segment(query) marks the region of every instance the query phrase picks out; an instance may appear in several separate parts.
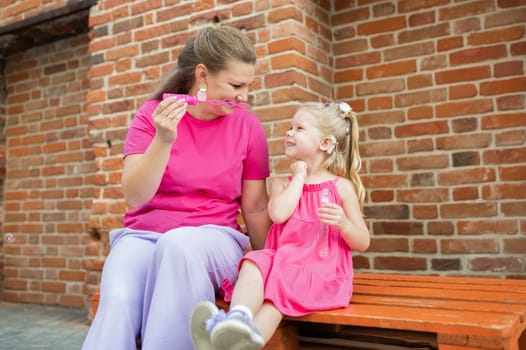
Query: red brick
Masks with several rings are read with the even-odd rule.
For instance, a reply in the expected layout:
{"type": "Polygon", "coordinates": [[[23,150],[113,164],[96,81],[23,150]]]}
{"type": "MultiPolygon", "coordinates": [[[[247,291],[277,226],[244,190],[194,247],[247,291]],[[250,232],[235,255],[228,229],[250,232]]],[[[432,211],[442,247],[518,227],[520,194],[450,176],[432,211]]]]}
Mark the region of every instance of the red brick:
{"type": "Polygon", "coordinates": [[[357,29],[358,34],[363,35],[368,35],[399,30],[404,28],[407,26],[406,19],[403,15],[398,17],[388,18],[375,21],[371,21],[366,23],[358,24],[357,29]]]}
{"type": "Polygon", "coordinates": [[[373,259],[374,262],[373,265],[375,269],[382,270],[414,271],[425,270],[427,269],[427,261],[425,258],[411,257],[385,256],[378,256],[373,259]]]}
{"type": "Polygon", "coordinates": [[[498,253],[499,249],[498,245],[497,240],[493,239],[471,239],[464,238],[460,239],[442,239],[440,243],[440,249],[443,254],[465,254],[469,253],[474,254],[479,254],[483,253],[487,254],[494,253],[498,253]]]}
{"type": "Polygon", "coordinates": [[[396,75],[401,75],[416,72],[416,61],[412,60],[407,61],[393,63],[390,63],[382,65],[374,66],[366,69],[366,74],[367,78],[372,79],[391,76],[396,75]]]}
{"type": "Polygon", "coordinates": [[[468,115],[491,112],[494,108],[493,103],[491,99],[471,99],[473,100],[458,102],[454,102],[438,104],[436,107],[436,117],[451,117],[455,116],[468,115]]]}
{"type": "Polygon", "coordinates": [[[418,105],[430,103],[435,103],[445,101],[447,98],[447,91],[444,87],[425,91],[420,91],[408,93],[397,94],[395,98],[395,107],[405,107],[414,105],[418,105]]]}
{"type": "Polygon", "coordinates": [[[475,1],[470,3],[453,6],[446,7],[439,10],[439,18],[441,21],[445,21],[463,17],[473,16],[479,14],[483,14],[489,12],[493,9],[493,1],[487,0],[482,0],[480,1],[475,1]]]}
{"type": "MultiPolygon", "coordinates": [[[[434,23],[436,18],[435,13],[434,11],[429,11],[425,12],[418,12],[409,16],[409,23],[410,27],[421,26],[421,25],[430,24],[434,23]]],[[[399,11],[402,12],[401,7],[402,7],[400,1],[398,4],[399,11]]]]}
{"type": "Polygon", "coordinates": [[[395,44],[395,40],[394,36],[390,33],[386,33],[388,34],[382,34],[371,38],[370,43],[373,48],[379,48],[391,46],[395,44]]]}
{"type": "Polygon", "coordinates": [[[448,132],[449,128],[447,122],[437,121],[438,122],[417,123],[401,126],[395,128],[395,136],[399,138],[419,136],[420,135],[430,135],[443,134],[448,132]]]}
{"type": "Polygon", "coordinates": [[[440,150],[456,150],[460,149],[483,148],[487,148],[491,141],[491,136],[487,134],[472,134],[469,139],[465,136],[461,135],[455,136],[450,136],[440,137],[436,139],[436,148],[440,150]]]}
{"type": "Polygon", "coordinates": [[[303,56],[293,53],[287,53],[271,57],[271,64],[273,69],[276,70],[293,67],[299,68],[303,70],[312,74],[318,74],[318,70],[316,64],[312,61],[303,56]]]}
{"type": "Polygon", "coordinates": [[[408,239],[404,238],[372,238],[370,246],[367,251],[374,252],[409,252],[409,246],[408,239]]]}
{"type": "Polygon", "coordinates": [[[497,106],[498,110],[506,111],[507,110],[513,110],[524,109],[525,107],[525,97],[522,95],[512,95],[510,96],[506,96],[498,97],[497,100],[497,106]]]}
{"type": "Polygon", "coordinates": [[[388,109],[392,108],[393,104],[392,99],[391,97],[378,97],[374,98],[369,98],[368,101],[368,108],[369,110],[388,109]]]}
{"type": "Polygon", "coordinates": [[[496,203],[467,203],[465,204],[443,204],[440,209],[440,213],[442,217],[447,218],[461,218],[470,217],[474,218],[495,216],[497,212],[496,203]]]}
{"type": "Polygon", "coordinates": [[[499,178],[503,180],[504,181],[521,181],[526,180],[526,165],[516,165],[518,166],[504,167],[499,168],[499,178]]]}
{"type": "Polygon", "coordinates": [[[457,201],[474,200],[480,198],[479,196],[478,189],[479,188],[471,186],[469,187],[463,187],[455,188],[452,193],[453,197],[453,200],[457,201]]]}
{"type": "Polygon", "coordinates": [[[525,269],[525,263],[522,257],[477,257],[469,259],[469,268],[474,271],[488,271],[499,272],[500,275],[504,271],[515,272],[519,272],[524,273],[525,269]]]}
{"type": "Polygon", "coordinates": [[[412,246],[411,248],[412,252],[421,254],[424,253],[428,254],[435,253],[438,251],[437,246],[437,241],[434,239],[413,239],[412,242],[412,246]]]}
{"type": "Polygon", "coordinates": [[[420,75],[416,75],[408,77],[407,81],[407,85],[408,89],[412,90],[417,89],[422,89],[428,87],[432,87],[434,83],[433,78],[431,74],[418,74],[420,75]]]}
{"type": "Polygon", "coordinates": [[[501,114],[486,116],[482,118],[481,125],[481,129],[493,129],[508,128],[520,126],[526,126],[526,113],[518,113],[516,114],[501,114]]]}
{"type": "Polygon", "coordinates": [[[376,191],[371,191],[370,196],[370,200],[373,202],[389,202],[393,201],[394,197],[394,191],[386,190],[374,190],[376,191]]]}
{"type": "Polygon", "coordinates": [[[402,157],[397,159],[396,164],[399,170],[412,170],[419,169],[417,170],[428,169],[435,169],[446,168],[448,165],[448,156],[446,155],[440,154],[431,156],[427,155],[407,157],[402,157]]]}
{"type": "Polygon", "coordinates": [[[504,26],[517,23],[523,24],[526,17],[526,9],[522,8],[520,9],[513,9],[505,11],[500,11],[496,13],[488,15],[485,22],[486,27],[489,28],[500,26],[504,26]]]}
{"type": "Polygon", "coordinates": [[[415,219],[436,219],[438,216],[438,211],[436,206],[434,205],[414,205],[413,208],[412,214],[415,219]]]}
{"type": "Polygon", "coordinates": [[[495,150],[491,150],[484,152],[483,157],[484,162],[488,164],[498,164],[502,165],[503,164],[524,163],[526,158],[526,148],[507,148],[509,149],[495,150]]]}
{"type": "Polygon", "coordinates": [[[450,54],[449,58],[451,65],[472,64],[478,62],[505,58],[507,54],[505,45],[495,45],[493,46],[487,46],[479,48],[471,48],[455,52],[450,54]]]}
{"type": "Polygon", "coordinates": [[[305,42],[299,39],[300,38],[285,38],[273,41],[268,44],[268,48],[269,54],[273,54],[280,53],[284,51],[290,51],[288,50],[296,51],[302,53],[306,52],[305,42]]]}
{"type": "Polygon", "coordinates": [[[443,37],[449,34],[450,28],[449,23],[440,23],[433,26],[401,31],[398,36],[398,40],[400,44],[403,44],[427,39],[431,39],[439,37],[443,37]]]}
{"type": "Polygon", "coordinates": [[[475,33],[468,34],[467,41],[468,45],[473,46],[477,46],[484,45],[501,42],[516,41],[524,36],[524,26],[516,26],[502,29],[498,29],[486,31],[479,31],[475,33]]]}
{"type": "Polygon", "coordinates": [[[498,95],[515,92],[522,92],[526,90],[526,77],[519,77],[505,80],[501,80],[486,82],[481,83],[480,88],[480,94],[483,96],[487,96],[498,95]]]}
{"type": "Polygon", "coordinates": [[[474,67],[450,70],[438,72],[435,75],[435,79],[438,84],[448,84],[465,81],[469,81],[470,82],[476,80],[486,79],[491,77],[491,71],[489,66],[477,66],[479,67],[474,67]]]}
{"type": "Polygon", "coordinates": [[[525,198],[526,188],[526,183],[514,183],[512,184],[496,184],[482,187],[482,198],[486,200],[499,200],[516,199],[520,200],[525,198]]]}
{"type": "Polygon", "coordinates": [[[514,220],[483,220],[471,221],[473,220],[465,221],[461,220],[457,222],[457,230],[460,235],[471,235],[494,234],[514,234],[518,232],[517,222],[514,220]]]}
{"type": "Polygon", "coordinates": [[[451,37],[440,39],[438,40],[437,45],[437,50],[438,52],[447,51],[455,49],[460,48],[463,46],[463,38],[459,36],[455,37],[451,37]]]}

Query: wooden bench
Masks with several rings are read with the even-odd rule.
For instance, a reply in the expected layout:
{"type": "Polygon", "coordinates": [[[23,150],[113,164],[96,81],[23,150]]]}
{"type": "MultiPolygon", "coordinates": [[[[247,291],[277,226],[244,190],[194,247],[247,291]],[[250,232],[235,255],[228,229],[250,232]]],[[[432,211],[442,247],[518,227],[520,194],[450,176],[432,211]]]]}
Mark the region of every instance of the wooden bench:
{"type": "MultiPolygon", "coordinates": [[[[362,335],[366,333],[370,335],[376,331],[385,335],[386,330],[392,333],[416,332],[426,336],[428,349],[451,350],[479,350],[483,349],[526,350],[526,280],[467,277],[356,273],[354,284],[354,294],[350,305],[345,308],[314,313],[303,317],[285,318],[269,343],[264,349],[268,350],[350,348],[354,330],[360,329],[362,335]],[[322,336],[309,333],[321,331],[326,332],[322,336]],[[326,345],[319,347],[312,347],[316,343],[326,345]],[[298,345],[310,342],[310,346],[298,345]]],[[[98,302],[98,293],[92,296],[92,313],[95,314],[98,302]]],[[[220,307],[228,308],[227,304],[218,298],[217,302],[220,307]]]]}

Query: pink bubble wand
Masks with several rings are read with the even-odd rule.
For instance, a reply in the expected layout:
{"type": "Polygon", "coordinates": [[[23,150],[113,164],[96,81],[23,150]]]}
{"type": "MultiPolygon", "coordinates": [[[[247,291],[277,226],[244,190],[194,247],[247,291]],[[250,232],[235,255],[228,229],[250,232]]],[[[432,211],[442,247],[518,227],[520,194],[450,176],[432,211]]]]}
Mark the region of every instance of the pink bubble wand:
{"type": "Polygon", "coordinates": [[[196,96],[193,96],[182,94],[163,93],[163,99],[174,97],[178,99],[182,99],[189,105],[195,105],[199,102],[200,103],[206,103],[214,105],[231,107],[235,108],[246,109],[250,108],[252,106],[250,104],[241,102],[241,103],[221,101],[219,100],[198,100],[196,96]]]}

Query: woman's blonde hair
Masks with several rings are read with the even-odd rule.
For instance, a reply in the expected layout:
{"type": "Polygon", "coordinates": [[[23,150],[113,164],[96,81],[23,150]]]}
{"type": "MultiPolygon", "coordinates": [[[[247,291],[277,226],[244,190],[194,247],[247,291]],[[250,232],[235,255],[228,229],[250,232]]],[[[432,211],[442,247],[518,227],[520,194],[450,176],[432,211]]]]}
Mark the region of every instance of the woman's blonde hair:
{"type": "Polygon", "coordinates": [[[361,167],[361,158],[359,152],[359,130],[356,115],[349,105],[343,102],[335,102],[331,103],[307,103],[301,106],[300,108],[313,116],[319,128],[326,137],[331,135],[335,138],[336,144],[333,150],[327,154],[327,158],[322,165],[325,169],[338,176],[347,177],[351,182],[357,195],[362,212],[365,200],[365,189],[359,175],[361,167]]]}
{"type": "Polygon", "coordinates": [[[211,73],[216,73],[226,68],[229,61],[233,59],[246,63],[255,65],[256,61],[256,54],[254,46],[245,34],[236,28],[222,25],[216,25],[201,29],[196,36],[189,39],[178,58],[176,67],[153,94],[152,99],[161,99],[163,93],[187,94],[195,83],[195,67],[199,64],[204,64],[211,73]]]}

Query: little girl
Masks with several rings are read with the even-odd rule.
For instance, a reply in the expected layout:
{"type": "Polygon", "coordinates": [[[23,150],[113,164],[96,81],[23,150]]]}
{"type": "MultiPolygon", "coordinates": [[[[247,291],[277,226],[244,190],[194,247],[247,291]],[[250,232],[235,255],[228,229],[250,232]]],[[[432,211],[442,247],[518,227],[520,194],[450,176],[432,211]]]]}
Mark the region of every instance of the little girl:
{"type": "Polygon", "coordinates": [[[292,176],[288,178],[274,178],[270,184],[270,198],[268,210],[273,223],[268,235],[264,249],[251,251],[240,262],[238,279],[232,294],[230,311],[226,315],[209,301],[199,303],[193,310],[191,321],[191,329],[194,345],[197,350],[244,350],[261,349],[277,328],[283,316],[299,316],[317,311],[348,306],[352,294],[353,270],[351,250],[365,251],[371,241],[362,213],[365,191],[358,174],[361,164],[358,147],[359,130],[355,114],[347,103],[308,103],[299,108],[293,118],[285,139],[285,155],[292,160],[291,169],[292,176]]]}

